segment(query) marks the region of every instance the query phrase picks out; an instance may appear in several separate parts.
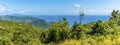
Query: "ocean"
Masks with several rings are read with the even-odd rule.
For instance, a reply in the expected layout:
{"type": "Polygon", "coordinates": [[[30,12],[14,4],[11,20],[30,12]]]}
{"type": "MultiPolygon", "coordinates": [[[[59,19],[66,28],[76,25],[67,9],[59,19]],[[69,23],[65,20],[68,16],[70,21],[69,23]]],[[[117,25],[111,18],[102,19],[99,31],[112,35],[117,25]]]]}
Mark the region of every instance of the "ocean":
{"type": "MultiPolygon", "coordinates": [[[[62,20],[64,18],[66,18],[68,21],[71,27],[73,25],[75,21],[79,23],[79,15],[30,15],[33,17],[46,20],[48,22],[56,22],[62,20]]],[[[106,21],[112,16],[108,15],[85,15],[84,17],[83,15],[82,24],[86,24],[92,22],[98,21],[99,20],[106,21]]]]}

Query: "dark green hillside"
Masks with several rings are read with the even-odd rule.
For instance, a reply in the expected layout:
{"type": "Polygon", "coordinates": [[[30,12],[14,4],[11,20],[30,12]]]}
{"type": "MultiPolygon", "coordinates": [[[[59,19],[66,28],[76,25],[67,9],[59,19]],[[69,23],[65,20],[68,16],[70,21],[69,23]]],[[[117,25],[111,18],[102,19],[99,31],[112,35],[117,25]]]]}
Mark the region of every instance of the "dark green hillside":
{"type": "Polygon", "coordinates": [[[17,15],[13,14],[15,15],[9,15],[3,16],[0,18],[1,20],[5,20],[17,22],[29,23],[30,24],[36,26],[45,27],[43,28],[49,27],[49,23],[42,19],[40,19],[28,16],[21,15],[17,15]]]}

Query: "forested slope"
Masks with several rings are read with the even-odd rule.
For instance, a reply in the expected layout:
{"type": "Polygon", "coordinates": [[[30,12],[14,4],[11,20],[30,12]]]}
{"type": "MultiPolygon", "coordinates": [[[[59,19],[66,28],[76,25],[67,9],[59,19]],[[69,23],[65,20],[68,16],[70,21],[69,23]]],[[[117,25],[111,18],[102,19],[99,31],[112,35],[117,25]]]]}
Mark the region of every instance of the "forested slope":
{"type": "Polygon", "coordinates": [[[40,43],[39,39],[40,35],[41,32],[45,30],[45,29],[38,27],[32,26],[27,24],[12,22],[13,21],[8,21],[0,20],[0,45],[36,45],[37,42],[37,45],[41,44],[40,43]]]}

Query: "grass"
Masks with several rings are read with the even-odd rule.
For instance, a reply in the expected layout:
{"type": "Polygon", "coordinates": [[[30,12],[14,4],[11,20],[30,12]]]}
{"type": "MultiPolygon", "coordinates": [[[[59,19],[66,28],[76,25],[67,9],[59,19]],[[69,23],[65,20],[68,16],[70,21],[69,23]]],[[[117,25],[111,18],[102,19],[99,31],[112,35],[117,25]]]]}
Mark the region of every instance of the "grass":
{"type": "MultiPolygon", "coordinates": [[[[69,40],[66,40],[58,44],[55,45],[120,45],[120,35],[114,36],[109,35],[105,37],[102,36],[93,38],[89,38],[77,40],[73,39],[69,40]]],[[[49,45],[50,45],[50,44],[49,43],[49,45]]]]}

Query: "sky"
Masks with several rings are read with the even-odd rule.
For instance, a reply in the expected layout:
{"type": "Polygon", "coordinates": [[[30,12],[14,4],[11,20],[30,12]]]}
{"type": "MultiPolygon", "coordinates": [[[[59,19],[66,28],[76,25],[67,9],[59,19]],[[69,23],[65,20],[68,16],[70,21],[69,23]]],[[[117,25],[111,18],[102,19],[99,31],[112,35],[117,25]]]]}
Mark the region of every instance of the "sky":
{"type": "Polygon", "coordinates": [[[120,0],[0,0],[0,15],[16,14],[32,15],[78,15],[80,10],[81,10],[87,15],[110,15],[112,11],[112,10],[116,9],[114,10],[120,10],[120,0]]]}

